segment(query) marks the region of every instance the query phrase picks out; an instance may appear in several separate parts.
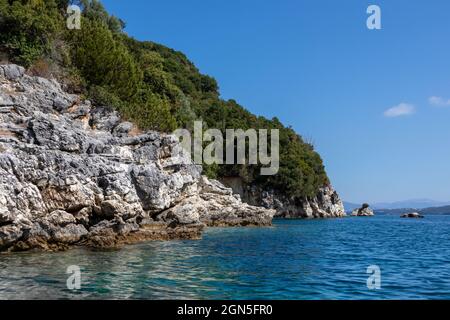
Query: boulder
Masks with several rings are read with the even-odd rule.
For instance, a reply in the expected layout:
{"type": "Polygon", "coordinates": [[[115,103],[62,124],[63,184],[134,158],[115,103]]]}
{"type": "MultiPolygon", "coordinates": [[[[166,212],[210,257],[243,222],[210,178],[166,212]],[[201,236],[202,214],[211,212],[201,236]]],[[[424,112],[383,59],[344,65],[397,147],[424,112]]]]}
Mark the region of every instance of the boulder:
{"type": "Polygon", "coordinates": [[[361,208],[353,210],[351,214],[351,216],[374,216],[374,213],[372,209],[371,210],[368,204],[363,204],[361,208]]]}
{"type": "Polygon", "coordinates": [[[16,80],[24,75],[25,71],[26,70],[22,67],[17,65],[12,64],[8,65],[4,65],[0,66],[0,75],[5,78],[12,81],[16,80]]]}
{"type": "Polygon", "coordinates": [[[411,212],[413,213],[406,213],[402,215],[401,214],[401,218],[424,218],[424,216],[416,212],[411,212]]]}

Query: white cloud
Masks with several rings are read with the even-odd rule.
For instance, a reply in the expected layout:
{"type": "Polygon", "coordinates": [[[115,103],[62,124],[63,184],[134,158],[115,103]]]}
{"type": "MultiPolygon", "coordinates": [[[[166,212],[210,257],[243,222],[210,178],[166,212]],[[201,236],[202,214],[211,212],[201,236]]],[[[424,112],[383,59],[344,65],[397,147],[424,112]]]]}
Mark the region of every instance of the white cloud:
{"type": "Polygon", "coordinates": [[[406,103],[400,103],[400,104],[393,107],[389,109],[384,112],[384,116],[392,118],[393,117],[406,116],[411,115],[415,113],[415,108],[413,105],[406,103]]]}
{"type": "Polygon", "coordinates": [[[443,107],[450,106],[450,99],[445,99],[441,97],[433,96],[429,98],[429,102],[431,105],[443,107]]]}

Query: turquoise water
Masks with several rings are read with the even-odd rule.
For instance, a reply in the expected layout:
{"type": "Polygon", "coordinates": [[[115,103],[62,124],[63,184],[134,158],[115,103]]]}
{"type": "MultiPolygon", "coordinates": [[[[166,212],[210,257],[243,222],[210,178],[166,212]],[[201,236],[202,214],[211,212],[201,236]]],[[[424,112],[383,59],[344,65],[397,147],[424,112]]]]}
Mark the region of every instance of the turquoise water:
{"type": "Polygon", "coordinates": [[[429,216],[420,220],[383,216],[371,218],[353,218],[322,220],[276,220],[273,227],[257,228],[208,229],[201,241],[152,242],[124,247],[120,250],[102,251],[76,249],[59,253],[28,253],[9,255],[0,255],[0,299],[58,299],[62,298],[115,299],[439,299],[450,299],[450,217],[429,216]],[[66,288],[66,270],[69,265],[79,265],[82,271],[81,290],[71,291],[66,288]],[[369,290],[366,283],[368,276],[365,271],[369,265],[378,265],[381,270],[381,289],[369,290]]]}

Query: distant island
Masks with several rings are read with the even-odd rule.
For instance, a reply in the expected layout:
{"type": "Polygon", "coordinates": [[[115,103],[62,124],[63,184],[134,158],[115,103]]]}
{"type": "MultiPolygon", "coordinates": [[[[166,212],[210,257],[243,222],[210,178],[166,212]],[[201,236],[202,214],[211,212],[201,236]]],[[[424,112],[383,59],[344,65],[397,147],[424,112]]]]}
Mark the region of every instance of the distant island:
{"type": "MultiPolygon", "coordinates": [[[[408,200],[392,202],[385,202],[373,203],[369,205],[373,210],[376,215],[401,215],[407,213],[411,213],[416,212],[422,215],[450,215],[450,202],[438,201],[427,199],[411,199],[413,200],[408,200]]],[[[357,209],[361,208],[361,204],[343,201],[346,213],[350,213],[357,209]]]]}
{"type": "Polygon", "coordinates": [[[450,206],[444,206],[440,207],[433,207],[421,209],[410,208],[392,209],[378,209],[374,210],[375,214],[384,215],[399,215],[407,213],[416,212],[417,212],[422,215],[450,215],[450,206]]]}

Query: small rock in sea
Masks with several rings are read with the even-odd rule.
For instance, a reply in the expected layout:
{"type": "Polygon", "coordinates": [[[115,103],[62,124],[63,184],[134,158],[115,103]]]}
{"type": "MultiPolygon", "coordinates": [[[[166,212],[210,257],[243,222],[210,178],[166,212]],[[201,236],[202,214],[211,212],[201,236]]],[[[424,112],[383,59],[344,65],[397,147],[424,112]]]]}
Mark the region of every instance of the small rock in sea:
{"type": "Polygon", "coordinates": [[[419,214],[420,213],[414,212],[412,213],[406,213],[402,215],[401,214],[401,218],[424,218],[424,216],[419,214]]]}
{"type": "Polygon", "coordinates": [[[368,204],[363,204],[361,208],[357,209],[354,210],[351,214],[351,216],[374,216],[374,212],[373,211],[368,204]]]}

